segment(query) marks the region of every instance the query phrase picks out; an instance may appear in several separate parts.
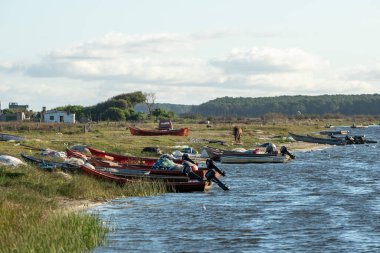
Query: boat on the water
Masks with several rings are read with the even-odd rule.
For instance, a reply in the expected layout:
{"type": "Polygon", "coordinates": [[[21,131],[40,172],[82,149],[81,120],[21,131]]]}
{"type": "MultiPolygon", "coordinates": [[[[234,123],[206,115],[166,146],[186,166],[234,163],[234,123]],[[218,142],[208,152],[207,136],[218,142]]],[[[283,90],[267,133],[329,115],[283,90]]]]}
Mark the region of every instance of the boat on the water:
{"type": "Polygon", "coordinates": [[[217,161],[221,161],[221,163],[281,163],[286,162],[292,158],[296,158],[291,154],[289,153],[285,147],[281,148],[282,152],[278,153],[271,154],[265,153],[253,153],[253,151],[247,151],[243,152],[228,150],[213,148],[215,147],[206,146],[204,148],[211,159],[217,161]]]}
{"type": "Polygon", "coordinates": [[[343,139],[325,138],[316,137],[308,135],[300,135],[292,133],[289,132],[289,134],[293,139],[297,141],[301,141],[305,142],[321,144],[336,145],[346,145],[346,141],[343,139]]]}
{"type": "Polygon", "coordinates": [[[244,154],[226,155],[222,154],[220,158],[221,163],[232,163],[236,164],[245,163],[284,163],[291,159],[289,155],[275,154],[244,154]]]}
{"type": "Polygon", "coordinates": [[[370,126],[366,125],[358,125],[354,124],[350,127],[353,128],[367,128],[370,126]]]}
{"type": "Polygon", "coordinates": [[[163,129],[165,130],[157,129],[143,129],[135,127],[130,126],[129,128],[132,135],[139,136],[161,136],[165,135],[184,136],[188,136],[189,132],[189,129],[187,128],[171,129],[163,129]]]}

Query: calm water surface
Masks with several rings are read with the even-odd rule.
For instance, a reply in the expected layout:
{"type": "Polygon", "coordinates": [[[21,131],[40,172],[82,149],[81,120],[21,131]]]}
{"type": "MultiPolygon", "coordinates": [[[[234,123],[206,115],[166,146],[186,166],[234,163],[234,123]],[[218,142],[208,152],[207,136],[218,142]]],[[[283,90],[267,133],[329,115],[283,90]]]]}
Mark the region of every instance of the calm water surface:
{"type": "MultiPolygon", "coordinates": [[[[230,252],[380,252],[380,173],[379,144],[334,147],[310,152],[295,152],[296,159],[284,164],[217,165],[227,171],[227,176],[222,180],[230,186],[230,192],[224,192],[215,185],[209,193],[196,193],[168,194],[152,197],[118,199],[89,211],[96,213],[112,228],[108,236],[108,245],[93,250],[96,252],[209,252],[213,251],[230,252]]],[[[374,127],[366,129],[349,129],[352,134],[365,134],[367,138],[379,141],[380,127],[374,127]]]]}

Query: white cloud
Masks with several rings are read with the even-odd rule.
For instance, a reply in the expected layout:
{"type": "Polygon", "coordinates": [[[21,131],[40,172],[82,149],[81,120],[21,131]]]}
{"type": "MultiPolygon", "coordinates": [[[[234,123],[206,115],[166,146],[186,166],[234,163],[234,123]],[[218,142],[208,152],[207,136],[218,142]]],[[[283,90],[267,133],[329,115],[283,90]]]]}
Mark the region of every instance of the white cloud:
{"type": "Polygon", "coordinates": [[[327,63],[323,61],[316,56],[296,48],[283,49],[273,48],[255,48],[251,49],[233,49],[230,54],[224,58],[211,60],[211,64],[224,70],[228,74],[233,74],[252,75],[264,73],[278,73],[300,71],[307,71],[314,70],[326,65],[327,63]]]}
{"type": "Polygon", "coordinates": [[[235,48],[221,57],[209,59],[199,54],[203,41],[214,39],[219,40],[229,33],[218,33],[137,35],[133,36],[119,33],[111,33],[101,38],[74,45],[68,48],[54,51],[47,54],[34,64],[0,63],[0,71],[6,77],[1,79],[0,90],[3,96],[17,99],[21,103],[28,101],[39,109],[42,105],[53,106],[72,104],[92,105],[105,100],[115,95],[138,90],[156,93],[158,102],[197,104],[219,97],[228,96],[240,96],[247,97],[306,94],[311,95],[326,94],[379,93],[380,88],[375,85],[380,79],[380,67],[346,71],[339,75],[336,70],[332,69],[328,62],[314,54],[298,48],[290,48],[254,47],[250,49],[235,48]],[[20,72],[25,75],[16,77],[20,72]]]}
{"type": "Polygon", "coordinates": [[[353,81],[358,81],[373,82],[380,83],[380,64],[371,67],[365,66],[359,66],[354,68],[346,69],[344,75],[339,76],[343,79],[353,81]]]}

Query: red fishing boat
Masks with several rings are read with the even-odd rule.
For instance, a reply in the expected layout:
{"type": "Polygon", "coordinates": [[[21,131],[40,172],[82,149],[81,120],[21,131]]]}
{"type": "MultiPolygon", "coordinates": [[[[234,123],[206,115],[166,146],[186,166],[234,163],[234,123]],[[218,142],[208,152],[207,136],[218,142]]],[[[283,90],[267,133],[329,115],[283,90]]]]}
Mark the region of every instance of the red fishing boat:
{"type": "MultiPolygon", "coordinates": [[[[181,192],[204,191],[208,191],[212,186],[212,181],[187,181],[183,182],[173,181],[163,181],[168,190],[173,190],[176,192],[181,192]]],[[[87,174],[106,181],[114,182],[120,185],[123,185],[128,183],[139,182],[133,180],[118,176],[112,174],[104,171],[97,170],[90,164],[87,163],[81,166],[82,171],[87,174]]]]}
{"type": "Polygon", "coordinates": [[[91,147],[87,147],[93,156],[107,160],[119,163],[128,164],[139,164],[144,165],[151,166],[156,162],[158,158],[142,157],[133,156],[129,155],[122,155],[109,152],[101,150],[91,147]]]}
{"type": "Polygon", "coordinates": [[[189,130],[188,128],[171,129],[163,130],[157,129],[153,129],[147,130],[149,129],[143,129],[135,127],[131,127],[131,125],[129,128],[132,135],[139,136],[158,136],[165,135],[184,136],[188,136],[189,130]]]}
{"type": "MultiPolygon", "coordinates": [[[[87,156],[79,152],[67,148],[66,152],[68,157],[73,157],[81,159],[88,162],[92,165],[96,167],[112,168],[117,169],[133,170],[140,171],[138,170],[150,171],[150,174],[161,175],[168,175],[172,176],[181,175],[182,172],[177,170],[152,170],[152,166],[143,164],[131,164],[119,163],[107,160],[103,160],[96,157],[87,156]]],[[[200,177],[203,178],[208,169],[205,167],[201,168],[198,168],[198,170],[193,170],[194,173],[200,177]]]]}

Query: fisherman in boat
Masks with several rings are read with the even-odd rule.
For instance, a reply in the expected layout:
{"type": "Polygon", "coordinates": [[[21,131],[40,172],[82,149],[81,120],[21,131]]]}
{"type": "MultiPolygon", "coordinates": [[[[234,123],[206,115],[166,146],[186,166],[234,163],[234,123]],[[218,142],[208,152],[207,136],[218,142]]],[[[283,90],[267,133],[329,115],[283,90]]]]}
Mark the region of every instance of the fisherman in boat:
{"type": "Polygon", "coordinates": [[[354,138],[350,136],[346,135],[345,138],[347,144],[354,144],[355,142],[354,138]]]}
{"type": "Polygon", "coordinates": [[[197,165],[189,161],[184,161],[183,164],[178,164],[174,162],[175,157],[169,154],[164,154],[160,156],[160,157],[154,164],[152,167],[152,169],[157,170],[173,170],[184,171],[186,170],[193,171],[198,169],[197,165]]]}
{"type": "Polygon", "coordinates": [[[268,143],[268,144],[266,148],[266,153],[269,154],[276,154],[278,153],[276,145],[272,143],[268,143]]]}

